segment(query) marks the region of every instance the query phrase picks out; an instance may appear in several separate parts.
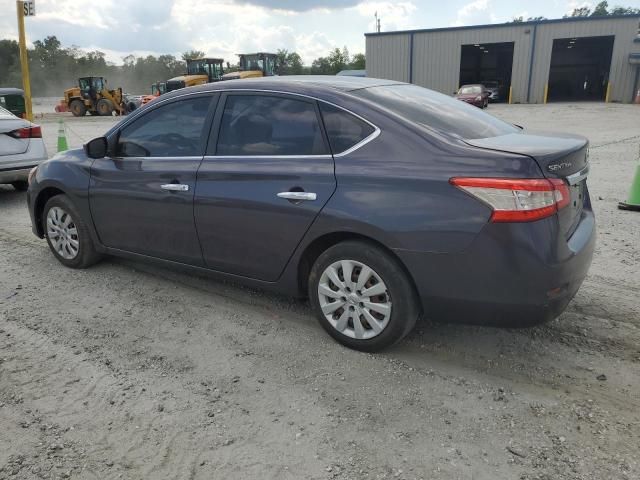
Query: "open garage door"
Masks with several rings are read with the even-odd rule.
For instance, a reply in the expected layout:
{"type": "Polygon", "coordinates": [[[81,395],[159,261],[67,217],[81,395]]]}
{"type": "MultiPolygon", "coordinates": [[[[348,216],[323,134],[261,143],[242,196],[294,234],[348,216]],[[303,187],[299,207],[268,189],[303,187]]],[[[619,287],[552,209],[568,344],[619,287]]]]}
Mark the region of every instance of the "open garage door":
{"type": "Polygon", "coordinates": [[[514,42],[507,42],[503,43],[494,43],[462,45],[461,50],[461,59],[459,85],[482,83],[491,88],[497,88],[499,93],[497,98],[491,98],[496,101],[506,101],[511,83],[514,48],[514,42]]]}
{"type": "Polygon", "coordinates": [[[614,40],[614,36],[600,36],[598,37],[582,37],[558,39],[554,40],[553,45],[548,85],[548,101],[604,101],[609,77],[614,40]]]}

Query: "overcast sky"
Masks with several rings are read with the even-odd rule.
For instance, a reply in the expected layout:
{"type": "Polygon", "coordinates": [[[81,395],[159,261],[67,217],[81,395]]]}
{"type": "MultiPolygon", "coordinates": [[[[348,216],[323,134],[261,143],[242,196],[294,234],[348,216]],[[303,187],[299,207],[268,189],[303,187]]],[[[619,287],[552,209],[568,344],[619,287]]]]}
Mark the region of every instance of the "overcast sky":
{"type": "MultiPolygon", "coordinates": [[[[517,16],[559,18],[577,6],[593,6],[597,1],[561,0],[436,0],[367,1],[363,0],[110,0],[87,1],[68,0],[36,0],[36,17],[26,18],[28,42],[50,35],[58,36],[64,46],[76,45],[85,50],[99,50],[106,53],[108,60],[119,64],[127,54],[168,53],[178,54],[189,49],[203,50],[208,55],[236,61],[235,53],[254,51],[274,51],[280,48],[299,52],[306,64],[335,47],[347,46],[351,53],[365,52],[364,32],[374,31],[374,13],[378,11],[383,31],[413,28],[429,28],[505,22],[517,16]]],[[[14,0],[0,0],[0,38],[17,38],[14,0]]],[[[640,7],[640,0],[611,0],[609,5],[640,7]]]]}

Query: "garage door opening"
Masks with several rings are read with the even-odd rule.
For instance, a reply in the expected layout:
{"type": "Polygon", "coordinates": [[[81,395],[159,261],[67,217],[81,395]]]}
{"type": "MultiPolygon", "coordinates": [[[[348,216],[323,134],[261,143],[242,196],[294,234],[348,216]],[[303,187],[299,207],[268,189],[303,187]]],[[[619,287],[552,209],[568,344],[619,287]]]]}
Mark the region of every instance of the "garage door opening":
{"type": "Polygon", "coordinates": [[[507,101],[509,89],[511,85],[511,79],[513,62],[514,42],[507,42],[503,43],[493,43],[462,45],[461,50],[461,59],[459,85],[481,83],[492,90],[497,89],[497,95],[490,99],[494,101],[507,101]]]}
{"type": "Polygon", "coordinates": [[[614,40],[614,36],[601,36],[599,37],[584,37],[556,39],[553,44],[548,86],[548,101],[605,101],[614,40]]]}

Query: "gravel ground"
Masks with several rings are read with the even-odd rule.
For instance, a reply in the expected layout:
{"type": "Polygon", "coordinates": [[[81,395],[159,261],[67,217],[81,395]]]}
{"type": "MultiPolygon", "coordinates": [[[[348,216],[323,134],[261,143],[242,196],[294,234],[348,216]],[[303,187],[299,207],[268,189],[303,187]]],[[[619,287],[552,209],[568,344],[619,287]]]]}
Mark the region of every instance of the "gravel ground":
{"type": "MultiPolygon", "coordinates": [[[[23,193],[0,187],[0,479],[70,478],[75,479],[385,479],[640,479],[640,214],[616,210],[617,201],[626,198],[638,157],[640,108],[632,105],[558,104],[554,105],[490,106],[490,112],[521,125],[580,133],[591,138],[592,171],[589,184],[599,227],[599,242],[590,275],[566,312],[556,321],[534,329],[512,330],[437,324],[423,320],[406,340],[382,354],[371,355],[344,349],[323,333],[306,303],[145,264],[110,258],[83,272],[63,268],[48,251],[46,243],[32,236],[23,193]]],[[[104,132],[116,119],[65,117],[71,147],[104,132]]],[[[58,115],[46,114],[40,118],[51,154],[55,151],[58,115]]]]}

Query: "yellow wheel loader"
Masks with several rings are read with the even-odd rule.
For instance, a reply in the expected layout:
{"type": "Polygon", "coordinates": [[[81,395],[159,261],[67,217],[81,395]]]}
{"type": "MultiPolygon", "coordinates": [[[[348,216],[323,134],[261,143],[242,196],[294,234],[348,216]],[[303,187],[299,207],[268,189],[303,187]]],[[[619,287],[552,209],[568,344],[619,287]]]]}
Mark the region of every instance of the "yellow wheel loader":
{"type": "Polygon", "coordinates": [[[170,79],[166,81],[166,92],[168,92],[182,88],[208,83],[216,82],[221,80],[223,76],[223,64],[224,60],[219,58],[202,58],[198,59],[191,59],[187,60],[187,74],[170,79]]]}
{"type": "Polygon", "coordinates": [[[277,54],[273,53],[258,52],[260,53],[243,54],[239,54],[239,71],[235,72],[231,72],[223,75],[223,80],[242,79],[268,76],[272,76],[276,74],[277,64],[277,54]]]}
{"type": "Polygon", "coordinates": [[[106,80],[102,77],[82,77],[78,79],[78,86],[68,89],[64,91],[64,98],[60,103],[63,112],[65,107],[77,117],[83,116],[88,112],[92,115],[111,116],[114,111],[119,115],[126,114],[124,98],[121,87],[110,91],[106,85],[106,80]]]}

